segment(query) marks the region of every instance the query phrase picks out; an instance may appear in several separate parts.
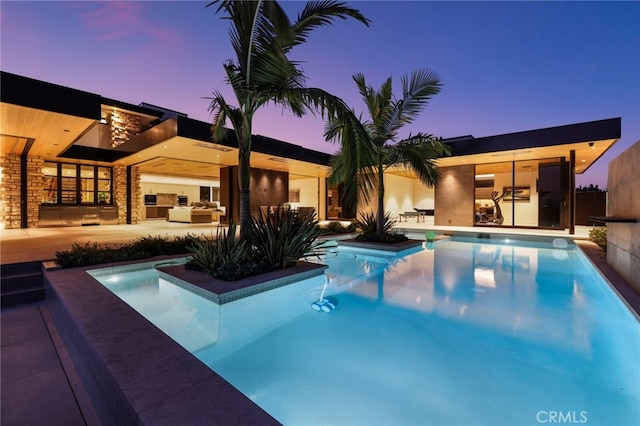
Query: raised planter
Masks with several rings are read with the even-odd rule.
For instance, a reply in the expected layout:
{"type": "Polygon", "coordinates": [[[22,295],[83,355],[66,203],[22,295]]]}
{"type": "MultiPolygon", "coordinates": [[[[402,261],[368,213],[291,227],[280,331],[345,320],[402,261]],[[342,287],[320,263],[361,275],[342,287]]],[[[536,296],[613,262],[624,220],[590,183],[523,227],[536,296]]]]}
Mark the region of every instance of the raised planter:
{"type": "Polygon", "coordinates": [[[357,248],[391,252],[396,253],[422,246],[423,241],[409,239],[409,240],[397,243],[390,243],[368,242],[360,241],[353,239],[347,239],[338,241],[339,246],[355,247],[357,248]]]}
{"type": "Polygon", "coordinates": [[[213,278],[204,272],[186,269],[184,265],[169,266],[157,268],[162,274],[169,275],[174,278],[173,283],[177,278],[194,292],[203,296],[221,305],[226,303],[290,284],[309,278],[323,274],[327,266],[325,265],[307,262],[298,262],[295,266],[284,269],[280,269],[230,282],[213,278]]]}

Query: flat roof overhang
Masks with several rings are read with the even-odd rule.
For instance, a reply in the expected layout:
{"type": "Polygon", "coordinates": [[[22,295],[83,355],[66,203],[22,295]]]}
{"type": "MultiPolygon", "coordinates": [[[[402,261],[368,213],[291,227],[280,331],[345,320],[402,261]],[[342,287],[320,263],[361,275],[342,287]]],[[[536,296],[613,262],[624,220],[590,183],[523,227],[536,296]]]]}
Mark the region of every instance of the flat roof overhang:
{"type": "MultiPolygon", "coordinates": [[[[220,167],[237,165],[238,150],[233,131],[228,141],[216,144],[211,141],[209,123],[191,119],[183,115],[177,115],[150,128],[124,144],[114,149],[78,144],[79,140],[98,125],[105,113],[117,109],[144,116],[145,121],[152,122],[163,114],[157,110],[105,98],[98,95],[5,72],[0,72],[2,86],[0,108],[0,156],[9,154],[37,156],[52,161],[111,166],[116,165],[138,165],[142,173],[170,174],[193,177],[219,177],[220,167]]],[[[330,155],[307,149],[297,145],[254,134],[251,161],[252,167],[289,172],[294,177],[325,177],[328,173],[330,155]]]]}
{"type": "MultiPolygon", "coordinates": [[[[478,138],[468,136],[441,140],[451,147],[453,155],[436,160],[439,167],[446,167],[468,165],[477,165],[521,161],[530,161],[544,159],[558,159],[563,158],[569,162],[571,151],[575,151],[576,158],[575,169],[576,174],[582,174],[592,165],[610,148],[621,138],[621,118],[607,119],[512,133],[478,138]]],[[[407,175],[412,175],[401,167],[393,169],[392,173],[407,175]]]]}
{"type": "MultiPolygon", "coordinates": [[[[118,147],[113,151],[127,152],[126,156],[118,160],[117,164],[139,166],[141,173],[159,174],[203,178],[219,178],[221,167],[238,166],[238,150],[234,132],[230,131],[228,140],[217,143],[212,142],[210,135],[210,124],[181,116],[176,116],[150,129],[133,140],[118,147]]],[[[254,134],[252,143],[251,166],[255,168],[284,171],[289,173],[291,178],[316,177],[327,177],[329,170],[328,166],[331,155],[307,149],[300,146],[254,134]]]]}

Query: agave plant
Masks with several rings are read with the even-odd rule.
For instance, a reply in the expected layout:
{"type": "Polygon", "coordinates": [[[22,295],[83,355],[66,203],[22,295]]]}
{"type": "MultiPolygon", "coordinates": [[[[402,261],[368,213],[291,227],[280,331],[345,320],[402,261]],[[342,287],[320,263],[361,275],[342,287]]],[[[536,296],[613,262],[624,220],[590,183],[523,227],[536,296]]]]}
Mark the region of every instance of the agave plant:
{"type": "Polygon", "coordinates": [[[316,240],[321,231],[318,225],[315,212],[309,215],[298,215],[293,212],[282,209],[277,209],[274,213],[266,215],[261,214],[256,218],[252,217],[248,232],[249,240],[262,258],[275,268],[284,268],[291,266],[307,253],[312,251],[319,244],[316,240]]]}
{"type": "Polygon", "coordinates": [[[362,241],[375,242],[392,243],[404,241],[408,240],[408,237],[399,231],[392,229],[397,222],[390,212],[384,212],[382,226],[378,227],[377,213],[371,212],[361,213],[358,219],[356,225],[361,231],[355,239],[362,241]]]}
{"type": "Polygon", "coordinates": [[[263,266],[259,264],[246,241],[236,238],[236,224],[230,223],[228,231],[223,228],[218,228],[215,238],[208,238],[205,236],[199,240],[195,240],[188,250],[193,254],[188,266],[206,272],[213,277],[231,281],[242,278],[257,272],[262,272],[263,266]]]}

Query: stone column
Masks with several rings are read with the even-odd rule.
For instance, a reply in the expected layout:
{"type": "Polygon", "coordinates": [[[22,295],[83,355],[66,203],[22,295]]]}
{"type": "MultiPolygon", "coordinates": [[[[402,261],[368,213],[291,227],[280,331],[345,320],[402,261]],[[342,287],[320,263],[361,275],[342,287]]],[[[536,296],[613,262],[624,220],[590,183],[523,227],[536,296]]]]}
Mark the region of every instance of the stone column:
{"type": "Polygon", "coordinates": [[[13,229],[20,228],[20,155],[8,154],[0,159],[0,164],[2,168],[0,187],[0,220],[5,229],[13,229]]]}
{"type": "MultiPolygon", "coordinates": [[[[2,169],[0,185],[0,223],[3,223],[5,229],[19,229],[21,226],[21,160],[20,155],[8,154],[0,159],[0,166],[2,169]]],[[[44,163],[43,158],[33,157],[27,157],[26,167],[27,177],[26,205],[27,207],[27,228],[38,227],[39,223],[39,209],[44,183],[44,176],[42,170],[44,163]]]]}
{"type": "Polygon", "coordinates": [[[44,158],[34,157],[27,157],[27,177],[28,181],[27,186],[27,227],[31,228],[39,226],[39,207],[42,199],[42,195],[44,188],[44,176],[43,172],[44,162],[44,158]]]}
{"type": "Polygon", "coordinates": [[[126,171],[126,167],[122,166],[115,166],[113,169],[113,191],[114,203],[118,209],[118,224],[126,224],[127,211],[126,194],[127,190],[126,171]]]}
{"type": "Polygon", "coordinates": [[[131,224],[139,224],[142,219],[142,198],[141,177],[139,167],[135,166],[131,170],[131,224]]]}
{"type": "MultiPolygon", "coordinates": [[[[114,202],[118,209],[118,224],[127,224],[127,170],[126,166],[116,166],[113,168],[114,202]]],[[[142,218],[141,205],[142,192],[141,188],[139,167],[135,166],[131,170],[131,224],[139,224],[142,218]]]]}

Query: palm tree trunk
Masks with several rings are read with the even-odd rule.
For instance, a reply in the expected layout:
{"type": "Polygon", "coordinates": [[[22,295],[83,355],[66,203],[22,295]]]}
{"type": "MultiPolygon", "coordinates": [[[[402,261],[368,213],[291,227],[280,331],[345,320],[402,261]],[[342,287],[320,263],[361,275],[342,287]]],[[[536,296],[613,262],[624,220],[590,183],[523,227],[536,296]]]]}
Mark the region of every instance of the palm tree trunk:
{"type": "Polygon", "coordinates": [[[239,152],[238,157],[239,161],[238,168],[238,179],[240,196],[239,205],[240,227],[240,239],[244,240],[248,239],[248,231],[250,223],[250,166],[251,144],[251,119],[246,119],[238,139],[239,139],[239,152]]]}
{"type": "Polygon", "coordinates": [[[381,165],[378,170],[378,203],[377,220],[376,224],[377,228],[377,234],[381,237],[383,233],[384,217],[384,197],[385,193],[384,186],[384,178],[383,169],[381,165]]]}

